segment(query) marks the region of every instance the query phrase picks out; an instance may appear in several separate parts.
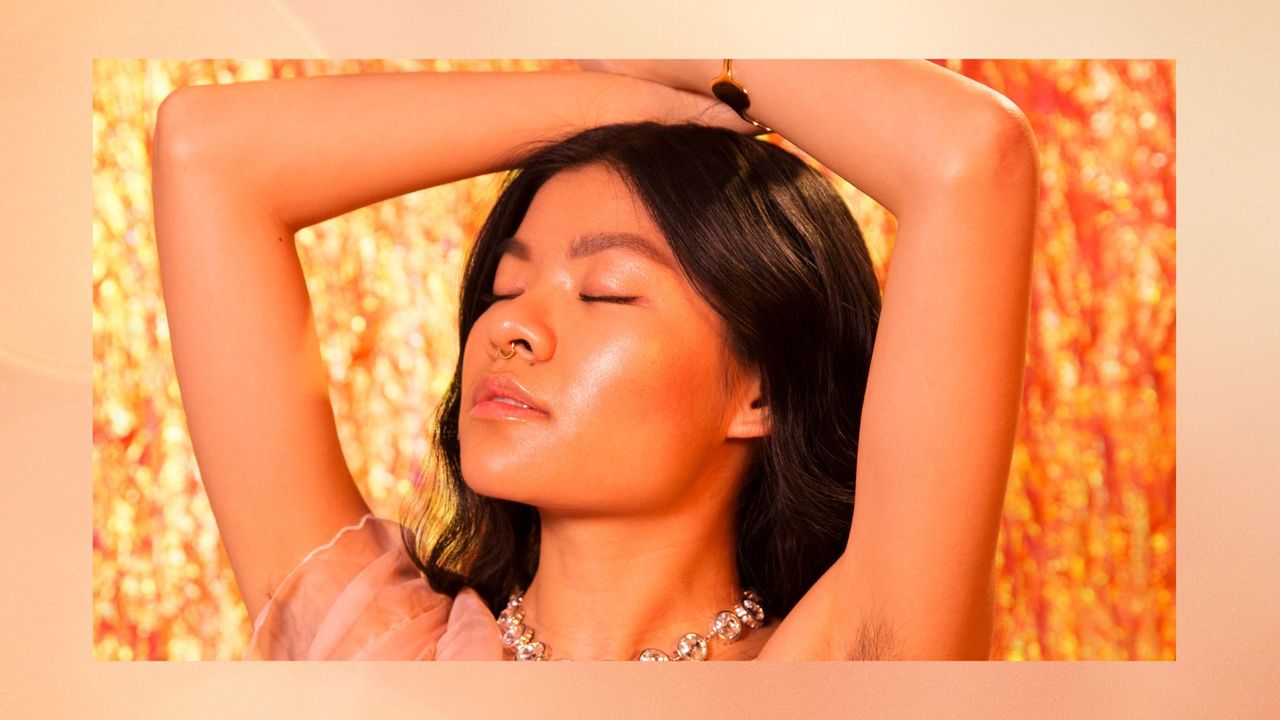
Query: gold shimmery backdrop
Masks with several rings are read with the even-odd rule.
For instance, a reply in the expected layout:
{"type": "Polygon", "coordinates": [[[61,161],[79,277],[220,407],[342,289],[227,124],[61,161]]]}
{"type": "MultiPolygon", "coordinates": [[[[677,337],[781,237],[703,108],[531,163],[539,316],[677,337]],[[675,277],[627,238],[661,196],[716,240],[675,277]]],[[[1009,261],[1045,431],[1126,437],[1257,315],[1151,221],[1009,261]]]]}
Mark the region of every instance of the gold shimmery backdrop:
{"type": "MultiPolygon", "coordinates": [[[[1175,236],[1174,65],[1167,61],[939,61],[1007,95],[1028,114],[1039,141],[1042,175],[1031,304],[1032,315],[1023,403],[997,554],[997,609],[993,657],[1005,659],[1173,659],[1175,651],[1175,236]]],[[[95,61],[93,72],[93,651],[97,659],[231,659],[241,654],[251,629],[199,480],[172,364],[151,221],[149,148],[156,108],[169,92],[188,85],[354,72],[565,69],[568,64],[519,61],[95,61]]],[[[389,200],[298,232],[297,244],[330,377],[332,401],[345,456],[374,513],[394,519],[426,453],[430,417],[457,358],[456,295],[463,257],[495,195],[495,177],[482,177],[389,200]]],[[[891,256],[895,224],[887,212],[846,184],[838,183],[867,237],[882,282],[891,256]]]]}

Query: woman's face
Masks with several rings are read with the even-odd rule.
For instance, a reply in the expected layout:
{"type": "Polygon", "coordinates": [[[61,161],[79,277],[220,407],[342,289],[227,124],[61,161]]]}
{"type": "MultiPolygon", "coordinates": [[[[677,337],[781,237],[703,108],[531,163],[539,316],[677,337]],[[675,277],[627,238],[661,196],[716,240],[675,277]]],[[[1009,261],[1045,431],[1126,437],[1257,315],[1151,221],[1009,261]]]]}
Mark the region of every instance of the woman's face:
{"type": "Polygon", "coordinates": [[[742,395],[752,391],[743,373],[728,375],[722,322],[683,276],[664,237],[619,176],[599,165],[557,173],[541,187],[497,268],[492,293],[499,297],[477,320],[465,342],[459,424],[462,473],[467,485],[480,494],[523,502],[545,509],[596,512],[660,509],[700,491],[723,463],[723,449],[742,395]]]}

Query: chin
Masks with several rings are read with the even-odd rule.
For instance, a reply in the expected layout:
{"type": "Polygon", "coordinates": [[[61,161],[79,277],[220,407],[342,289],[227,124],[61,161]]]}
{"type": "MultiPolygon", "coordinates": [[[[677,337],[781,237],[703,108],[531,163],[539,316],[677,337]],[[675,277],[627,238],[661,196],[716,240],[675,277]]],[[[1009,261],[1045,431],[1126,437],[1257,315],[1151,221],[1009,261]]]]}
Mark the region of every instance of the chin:
{"type": "Polygon", "coordinates": [[[465,451],[461,453],[460,464],[463,481],[467,487],[479,494],[494,497],[501,497],[505,498],[501,488],[504,484],[509,487],[511,483],[509,477],[504,480],[504,474],[489,464],[468,459],[468,455],[465,451]]]}
{"type": "MultiPolygon", "coordinates": [[[[608,493],[600,497],[590,492],[588,488],[576,487],[562,475],[555,473],[548,475],[530,473],[525,470],[516,470],[513,466],[527,467],[530,463],[515,463],[508,457],[496,464],[474,459],[469,463],[465,452],[461,464],[463,483],[478,495],[494,499],[520,503],[534,507],[579,512],[596,512],[605,510],[609,502],[608,493]]],[[[537,465],[544,467],[561,467],[553,462],[549,463],[538,461],[537,465]]]]}
{"type": "Polygon", "coordinates": [[[542,432],[534,434],[542,436],[532,440],[523,424],[463,421],[459,428],[460,467],[463,480],[468,487],[478,494],[501,499],[530,503],[534,497],[547,490],[555,492],[559,472],[546,470],[564,467],[560,447],[542,432]]]}
{"type": "Polygon", "coordinates": [[[527,464],[515,461],[508,453],[495,453],[484,451],[476,451],[469,454],[465,449],[461,452],[460,463],[463,481],[468,488],[482,496],[518,502],[531,503],[536,492],[534,490],[538,479],[533,477],[522,467],[527,464]]]}

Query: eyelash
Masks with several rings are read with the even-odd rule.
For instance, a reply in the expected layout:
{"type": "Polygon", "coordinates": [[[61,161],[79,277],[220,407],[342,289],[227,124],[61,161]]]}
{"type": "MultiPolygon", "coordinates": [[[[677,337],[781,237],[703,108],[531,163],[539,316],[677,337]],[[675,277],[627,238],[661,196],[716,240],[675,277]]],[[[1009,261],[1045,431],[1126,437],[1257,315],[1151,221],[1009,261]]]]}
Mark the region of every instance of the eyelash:
{"type": "MultiPolygon", "coordinates": [[[[579,293],[579,299],[588,302],[600,302],[612,304],[629,304],[638,299],[638,296],[592,296],[579,293]]],[[[499,301],[514,299],[518,295],[498,295],[486,293],[481,295],[481,303],[487,306],[499,301]]]]}

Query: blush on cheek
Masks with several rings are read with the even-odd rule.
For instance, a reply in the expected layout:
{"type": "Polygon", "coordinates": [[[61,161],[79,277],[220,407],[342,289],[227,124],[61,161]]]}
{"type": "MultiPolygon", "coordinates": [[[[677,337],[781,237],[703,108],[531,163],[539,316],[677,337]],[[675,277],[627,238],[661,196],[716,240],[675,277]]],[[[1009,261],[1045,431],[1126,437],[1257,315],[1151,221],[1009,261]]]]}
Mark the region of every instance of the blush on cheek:
{"type": "Polygon", "coordinates": [[[718,404],[722,402],[722,371],[714,361],[713,348],[708,345],[705,351],[699,346],[683,345],[673,348],[653,343],[646,349],[644,386],[646,401],[655,413],[664,414],[668,419],[681,418],[678,422],[685,424],[710,421],[718,404]]]}

